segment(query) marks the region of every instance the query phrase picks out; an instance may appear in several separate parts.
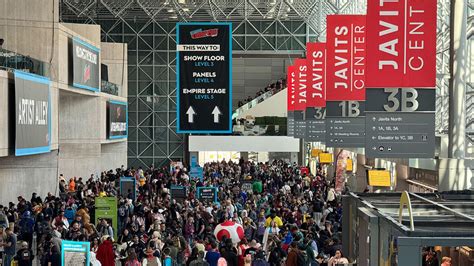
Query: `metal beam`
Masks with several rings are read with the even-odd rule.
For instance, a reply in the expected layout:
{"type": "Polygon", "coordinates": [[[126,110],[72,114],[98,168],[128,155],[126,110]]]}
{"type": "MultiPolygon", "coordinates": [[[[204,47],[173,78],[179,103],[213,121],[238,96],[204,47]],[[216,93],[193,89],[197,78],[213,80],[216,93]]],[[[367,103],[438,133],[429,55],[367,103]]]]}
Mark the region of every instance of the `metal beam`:
{"type": "MultiPolygon", "coordinates": [[[[449,113],[448,158],[465,159],[466,125],[466,93],[467,57],[467,0],[451,0],[451,7],[450,54],[450,74],[449,89],[450,93],[449,102],[449,113]]],[[[449,178],[455,178],[454,176],[449,178]]]]}

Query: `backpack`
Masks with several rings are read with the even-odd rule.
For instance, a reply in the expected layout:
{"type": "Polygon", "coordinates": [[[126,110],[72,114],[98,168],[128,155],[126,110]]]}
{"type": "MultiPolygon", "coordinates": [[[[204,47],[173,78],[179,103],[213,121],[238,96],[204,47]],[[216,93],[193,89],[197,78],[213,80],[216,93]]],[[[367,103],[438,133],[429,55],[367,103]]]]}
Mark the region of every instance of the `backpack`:
{"type": "Polygon", "coordinates": [[[125,206],[121,206],[118,211],[120,217],[125,217],[126,215],[126,208],[125,206]]]}
{"type": "Polygon", "coordinates": [[[302,252],[298,252],[297,257],[297,265],[302,265],[300,266],[307,265],[308,265],[308,262],[306,254],[302,252]]]}
{"type": "Polygon", "coordinates": [[[21,261],[27,262],[31,261],[31,255],[32,255],[30,251],[27,249],[26,249],[22,251],[20,255],[22,257],[18,258],[20,262],[21,261]]]}
{"type": "MultiPolygon", "coordinates": [[[[269,264],[268,262],[263,259],[259,259],[261,258],[257,259],[252,262],[252,266],[268,266],[269,264]]],[[[298,265],[300,265],[299,263],[298,265]]]]}

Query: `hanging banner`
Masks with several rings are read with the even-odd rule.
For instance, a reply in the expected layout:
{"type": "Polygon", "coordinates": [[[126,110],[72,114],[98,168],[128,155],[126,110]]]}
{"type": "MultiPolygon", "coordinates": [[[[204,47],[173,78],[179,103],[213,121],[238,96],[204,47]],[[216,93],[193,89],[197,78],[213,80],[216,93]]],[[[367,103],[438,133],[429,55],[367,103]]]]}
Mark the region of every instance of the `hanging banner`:
{"type": "Polygon", "coordinates": [[[295,125],[294,138],[304,138],[306,133],[306,122],[304,118],[304,112],[306,108],[308,79],[307,72],[307,59],[295,59],[295,92],[294,117],[295,125]]]}
{"type": "Polygon", "coordinates": [[[127,103],[123,102],[115,101],[108,101],[107,104],[107,128],[108,138],[111,139],[123,138],[127,138],[128,126],[128,120],[127,103]]]}
{"type": "Polygon", "coordinates": [[[327,18],[327,79],[327,91],[326,100],[331,101],[350,100],[357,101],[361,101],[365,100],[365,78],[366,56],[366,25],[365,15],[328,15],[327,18]]]}
{"type": "Polygon", "coordinates": [[[325,141],[326,127],[325,129],[326,105],[326,75],[326,48],[325,43],[307,43],[306,48],[308,69],[307,70],[308,76],[307,83],[308,81],[307,90],[307,99],[305,115],[306,125],[306,131],[305,140],[311,142],[320,142],[324,143],[325,141]]]}
{"type": "Polygon", "coordinates": [[[194,23],[176,23],[177,49],[176,77],[177,87],[177,133],[232,133],[232,23],[214,23],[196,22],[194,23]]]}
{"type": "Polygon", "coordinates": [[[368,0],[367,17],[367,50],[371,52],[367,56],[367,87],[384,88],[412,87],[421,88],[432,88],[436,86],[436,53],[437,1],[429,0],[419,0],[415,1],[405,0],[390,1],[368,0]]]}
{"type": "Polygon", "coordinates": [[[93,91],[97,92],[100,91],[100,85],[99,74],[100,64],[99,59],[100,49],[76,37],[74,37],[72,41],[72,52],[73,86],[79,88],[93,91]]]}
{"type": "Polygon", "coordinates": [[[349,148],[358,147],[364,147],[365,139],[365,80],[366,54],[365,37],[366,31],[364,15],[329,15],[327,18],[327,47],[326,102],[326,146],[331,147],[349,148]]]}
{"type": "Polygon", "coordinates": [[[50,89],[50,80],[44,77],[16,70],[14,71],[15,85],[15,155],[19,156],[36,154],[50,152],[51,148],[51,112],[50,89]]]}
{"type": "Polygon", "coordinates": [[[287,69],[287,123],[287,135],[290,136],[294,136],[294,126],[295,128],[294,114],[295,106],[294,108],[295,100],[296,87],[295,84],[295,66],[288,66],[287,69]]]}

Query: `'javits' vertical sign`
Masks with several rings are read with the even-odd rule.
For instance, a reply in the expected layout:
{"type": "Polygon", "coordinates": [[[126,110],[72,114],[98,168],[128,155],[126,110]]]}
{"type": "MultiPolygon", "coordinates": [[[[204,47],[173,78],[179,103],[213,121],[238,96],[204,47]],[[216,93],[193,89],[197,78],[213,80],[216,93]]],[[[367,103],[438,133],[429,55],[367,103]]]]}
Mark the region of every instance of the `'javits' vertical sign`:
{"type": "Polygon", "coordinates": [[[72,82],[73,86],[79,88],[93,91],[97,92],[100,91],[99,68],[100,67],[99,57],[100,49],[76,37],[72,41],[72,82]]]}

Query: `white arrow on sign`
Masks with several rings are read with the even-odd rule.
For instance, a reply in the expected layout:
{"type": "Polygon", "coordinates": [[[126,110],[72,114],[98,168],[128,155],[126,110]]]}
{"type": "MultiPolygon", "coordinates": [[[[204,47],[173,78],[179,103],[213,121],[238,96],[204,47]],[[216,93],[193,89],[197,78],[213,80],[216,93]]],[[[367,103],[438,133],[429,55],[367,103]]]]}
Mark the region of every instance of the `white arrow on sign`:
{"type": "Polygon", "coordinates": [[[222,114],[217,106],[215,106],[215,107],[212,112],[212,113],[214,117],[214,123],[219,123],[219,115],[221,115],[222,114]]]}
{"type": "Polygon", "coordinates": [[[186,113],[188,116],[188,123],[194,123],[194,116],[196,113],[192,107],[193,106],[190,106],[187,111],[186,113]]]}

